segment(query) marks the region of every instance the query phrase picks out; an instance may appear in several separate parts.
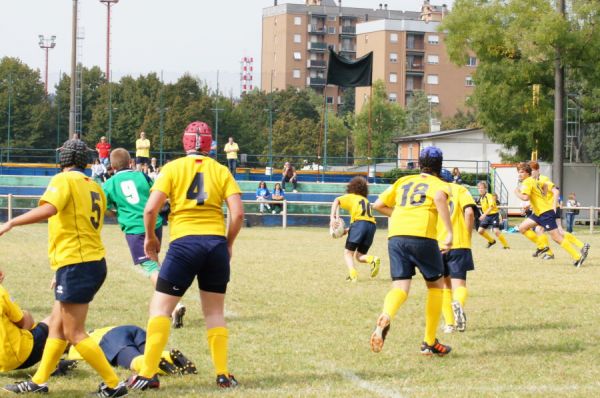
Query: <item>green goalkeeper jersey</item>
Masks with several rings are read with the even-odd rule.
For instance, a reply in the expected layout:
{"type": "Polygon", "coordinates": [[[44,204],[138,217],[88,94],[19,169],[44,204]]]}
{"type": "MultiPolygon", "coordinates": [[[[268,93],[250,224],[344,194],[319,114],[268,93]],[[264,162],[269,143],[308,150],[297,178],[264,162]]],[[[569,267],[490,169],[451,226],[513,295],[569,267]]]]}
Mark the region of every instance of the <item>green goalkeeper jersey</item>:
{"type": "MultiPolygon", "coordinates": [[[[143,172],[128,169],[119,171],[105,182],[103,187],[107,200],[107,209],[116,211],[119,224],[123,232],[127,234],[144,234],[145,232],[143,217],[144,208],[149,198],[152,182],[143,172]]],[[[162,217],[158,215],[155,228],[162,226],[162,217]]]]}

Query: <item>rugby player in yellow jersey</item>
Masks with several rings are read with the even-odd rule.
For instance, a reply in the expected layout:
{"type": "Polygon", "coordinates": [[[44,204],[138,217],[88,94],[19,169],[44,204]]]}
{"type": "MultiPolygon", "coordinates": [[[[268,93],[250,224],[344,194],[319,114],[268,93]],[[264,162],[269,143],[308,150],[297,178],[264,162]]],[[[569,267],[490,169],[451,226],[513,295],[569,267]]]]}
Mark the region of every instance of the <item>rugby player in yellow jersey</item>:
{"type": "Polygon", "coordinates": [[[491,227],[494,233],[498,238],[502,244],[504,249],[509,249],[508,243],[500,229],[500,216],[496,198],[488,192],[488,185],[486,181],[480,181],[477,185],[480,197],[479,199],[479,203],[481,207],[482,214],[479,218],[480,224],[479,223],[478,233],[488,242],[487,249],[496,244],[496,240],[491,237],[487,232],[486,229],[491,227]]]}
{"type": "MultiPolygon", "coordinates": [[[[476,204],[468,189],[459,184],[453,183],[454,179],[451,173],[444,169],[441,174],[443,180],[450,183],[450,196],[449,200],[450,216],[453,229],[453,237],[452,248],[442,255],[445,268],[442,312],[446,323],[444,331],[451,334],[455,329],[463,333],[466,329],[466,317],[464,310],[467,294],[466,280],[468,271],[474,270],[474,264],[471,249],[471,236],[474,225],[476,204]]],[[[437,233],[440,249],[444,249],[444,243],[446,236],[446,231],[442,220],[438,217],[437,233]]]]}
{"type": "Polygon", "coordinates": [[[547,183],[540,184],[535,178],[531,177],[532,169],[530,163],[522,162],[517,167],[521,186],[515,189],[516,196],[525,201],[529,200],[533,211],[531,215],[519,225],[519,232],[524,235],[533,242],[537,243],[537,235],[531,229],[539,225],[543,227],[550,235],[554,241],[560,245],[573,258],[575,267],[580,267],[587,257],[588,251],[583,249],[579,252],[572,247],[567,239],[566,239],[559,233],[556,221],[555,211],[552,202],[547,199],[547,183]]]}
{"type": "Polygon", "coordinates": [[[82,140],[68,140],[64,144],[60,153],[60,164],[62,172],[53,177],[39,202],[38,207],[0,226],[0,236],[9,231],[14,227],[34,223],[48,219],[49,241],[49,256],[52,268],[55,272],[55,301],[50,318],[49,333],[39,367],[30,381],[25,381],[3,387],[7,390],[15,393],[48,392],[47,381],[55,368],[68,343],[75,345],[82,356],[103,378],[96,395],[103,397],[115,397],[127,395],[127,387],[121,383],[96,342],[87,335],[85,325],[89,304],[104,282],[107,271],[104,255],[105,251],[100,235],[103,224],[106,202],[102,189],[95,181],[84,174],[84,170],[87,165],[87,147],[82,140]]]}
{"type": "Polygon", "coordinates": [[[443,155],[439,148],[431,146],[423,149],[419,155],[420,174],[402,177],[381,194],[373,206],[376,210],[389,217],[388,247],[392,282],[392,288],[385,297],[383,311],[377,320],[375,329],[371,336],[370,343],[372,352],[381,351],[393,317],[407,298],[416,267],[419,269],[425,280],[428,290],[426,303],[425,326],[425,337],[421,347],[421,354],[443,356],[452,351],[450,347],[439,343],[436,337],[436,332],[442,310],[444,265],[437,240],[437,229],[438,217],[441,219],[447,231],[446,237],[442,245],[444,252],[451,248],[453,240],[453,230],[449,214],[448,201],[450,193],[449,185],[438,178],[441,171],[443,155]]]}
{"type": "Polygon", "coordinates": [[[336,198],[332,205],[330,219],[330,225],[333,227],[338,221],[340,207],[350,213],[351,221],[347,239],[345,244],[344,257],[349,272],[348,281],[356,282],[359,274],[354,266],[354,257],[361,263],[371,264],[371,278],[375,278],[379,272],[380,266],[380,258],[373,255],[366,255],[372,244],[376,229],[376,224],[375,219],[372,215],[371,206],[368,199],[368,185],[367,180],[363,177],[357,176],[350,181],[347,187],[347,194],[336,198]]]}
{"type": "MultiPolygon", "coordinates": [[[[561,212],[559,200],[560,194],[559,188],[547,176],[540,174],[540,169],[538,161],[530,161],[529,163],[532,169],[532,178],[536,179],[541,185],[545,184],[547,188],[546,201],[551,202],[556,214],[555,215],[557,226],[559,233],[572,244],[576,246],[582,253],[589,251],[590,245],[582,242],[570,233],[563,230],[561,223],[561,212]]],[[[538,236],[538,240],[537,249],[532,256],[536,257],[543,253],[541,259],[550,260],[554,259],[554,254],[548,244],[548,239],[542,227],[539,226],[534,229],[538,236]]]]}
{"type": "Polygon", "coordinates": [[[212,140],[210,127],[203,122],[196,121],[187,126],[183,136],[183,146],[187,156],[173,161],[164,166],[152,189],[144,212],[145,234],[145,252],[152,259],[157,260],[160,245],[154,233],[156,218],[165,201],[169,198],[171,209],[169,218],[170,234],[170,245],[159,273],[154,294],[151,300],[144,359],[141,371],[128,380],[131,389],[146,389],[153,376],[157,373],[161,354],[168,341],[171,323],[169,317],[174,308],[193,281],[197,278],[205,323],[207,330],[207,338],[218,386],[224,388],[236,387],[238,381],[228,372],[227,359],[228,332],[224,316],[224,298],[230,274],[230,260],[235,239],[242,226],[244,214],[239,187],[228,169],[208,156],[212,140]],[[226,231],[222,207],[223,201],[228,205],[229,225],[226,231]]]}

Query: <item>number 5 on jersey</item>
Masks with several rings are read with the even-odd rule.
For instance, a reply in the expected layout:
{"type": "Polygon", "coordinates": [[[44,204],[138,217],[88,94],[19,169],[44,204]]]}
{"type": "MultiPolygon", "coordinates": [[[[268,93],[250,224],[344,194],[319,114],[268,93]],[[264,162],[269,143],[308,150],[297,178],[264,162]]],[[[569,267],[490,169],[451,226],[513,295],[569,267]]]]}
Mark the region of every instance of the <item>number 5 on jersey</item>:
{"type": "Polygon", "coordinates": [[[190,185],[187,191],[187,199],[196,200],[197,205],[203,205],[205,200],[208,199],[208,194],[204,190],[204,180],[203,173],[198,172],[195,176],[190,185]]]}

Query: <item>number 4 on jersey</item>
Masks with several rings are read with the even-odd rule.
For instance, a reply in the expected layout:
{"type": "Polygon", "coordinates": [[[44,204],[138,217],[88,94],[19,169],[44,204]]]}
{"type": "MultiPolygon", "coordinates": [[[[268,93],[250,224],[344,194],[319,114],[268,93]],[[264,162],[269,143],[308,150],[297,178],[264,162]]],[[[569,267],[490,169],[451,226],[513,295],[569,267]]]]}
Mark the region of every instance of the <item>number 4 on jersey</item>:
{"type": "Polygon", "coordinates": [[[202,173],[196,173],[196,174],[189,187],[187,191],[187,199],[196,200],[197,205],[203,205],[208,196],[206,192],[204,192],[204,178],[202,173]]]}

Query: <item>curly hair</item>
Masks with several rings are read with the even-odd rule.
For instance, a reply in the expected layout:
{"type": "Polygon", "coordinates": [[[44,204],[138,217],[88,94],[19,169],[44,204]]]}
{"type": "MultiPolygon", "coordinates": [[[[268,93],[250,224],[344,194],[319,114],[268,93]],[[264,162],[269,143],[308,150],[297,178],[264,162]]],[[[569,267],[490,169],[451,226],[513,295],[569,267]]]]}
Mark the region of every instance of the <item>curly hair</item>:
{"type": "Polygon", "coordinates": [[[531,165],[527,162],[521,162],[517,165],[517,169],[518,171],[523,170],[528,174],[531,175],[532,171],[532,169],[531,165]]]}
{"type": "Polygon", "coordinates": [[[347,193],[352,194],[356,194],[364,197],[368,197],[368,182],[364,177],[360,176],[356,176],[349,182],[346,189],[347,193]]]}

